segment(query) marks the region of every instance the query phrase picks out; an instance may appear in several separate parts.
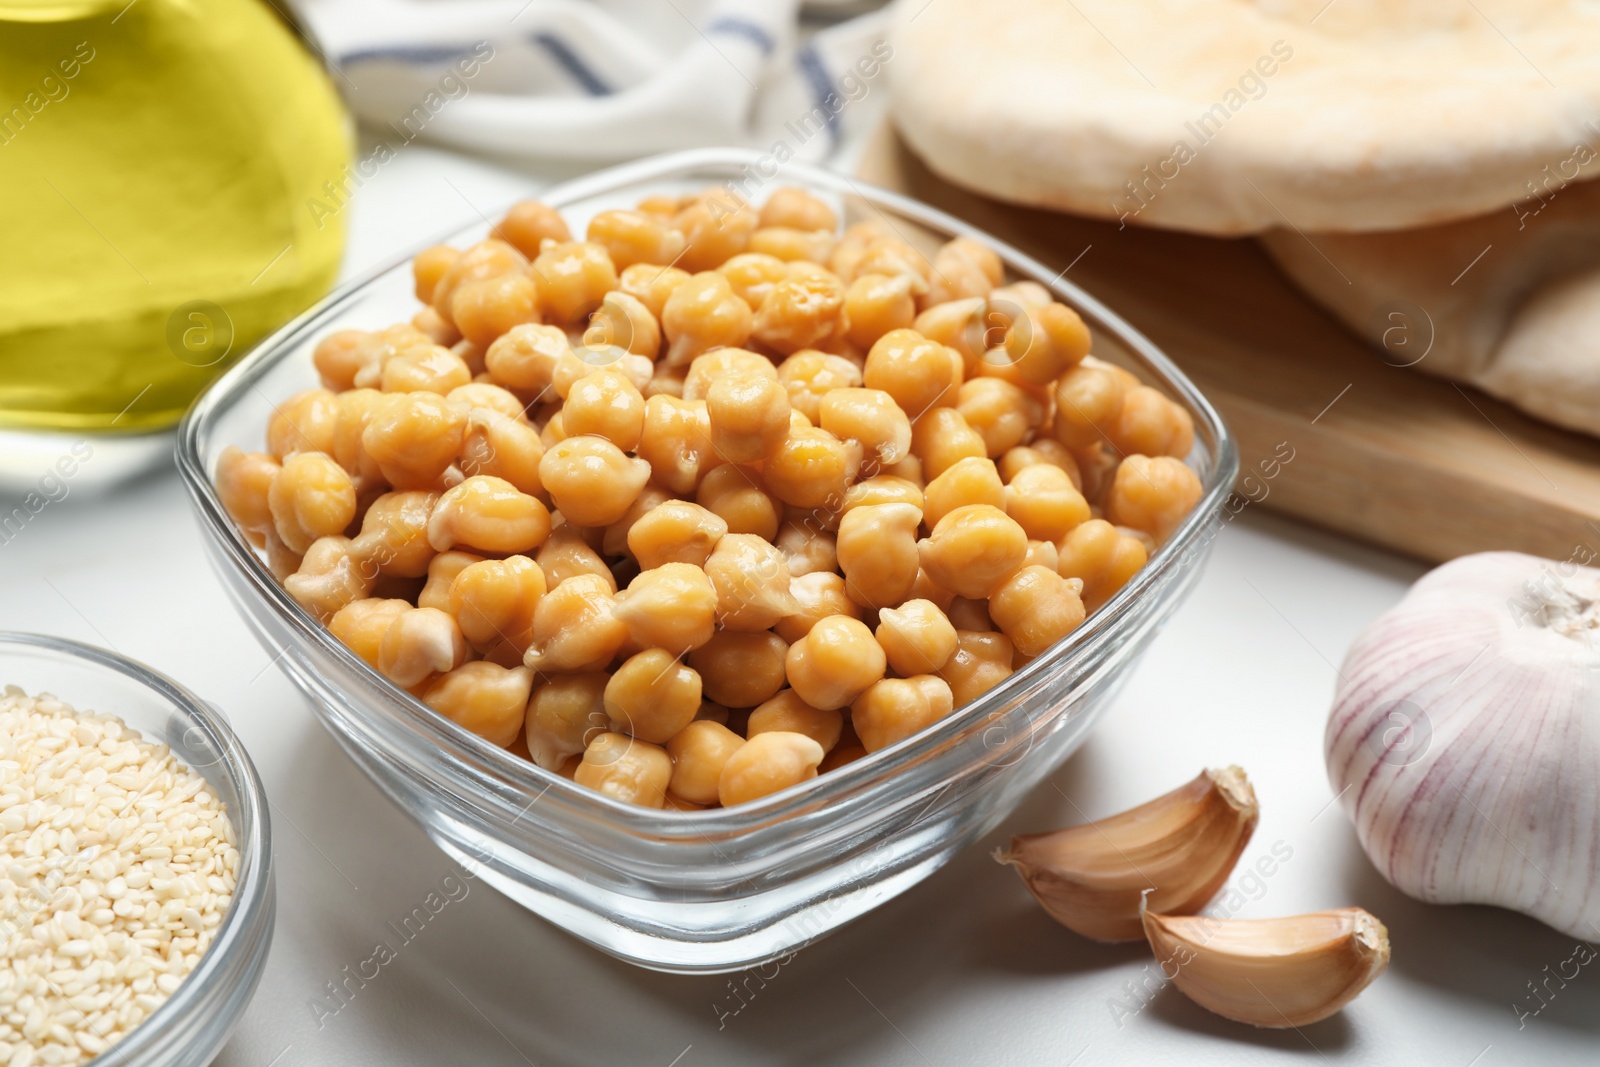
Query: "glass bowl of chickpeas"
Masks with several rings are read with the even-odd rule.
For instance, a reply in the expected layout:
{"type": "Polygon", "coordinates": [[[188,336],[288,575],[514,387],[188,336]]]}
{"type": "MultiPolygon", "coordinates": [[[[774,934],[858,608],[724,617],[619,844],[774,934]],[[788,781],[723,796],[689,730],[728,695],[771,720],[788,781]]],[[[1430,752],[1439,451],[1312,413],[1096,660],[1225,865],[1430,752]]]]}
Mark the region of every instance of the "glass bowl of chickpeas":
{"type": "Polygon", "coordinates": [[[699,150],[629,164],[563,186],[338,292],[227,371],[183,424],[178,458],[214,563],[244,616],[353,760],[446,851],[524,906],[612,955],[661,971],[722,972],[779,958],[906,890],[989,830],[1080,744],[1146,646],[1195,580],[1238,465],[1234,445],[1215,410],[1161,352],[1103,305],[1022,254],[931,208],[828,172],[734,150],[699,150]]]}

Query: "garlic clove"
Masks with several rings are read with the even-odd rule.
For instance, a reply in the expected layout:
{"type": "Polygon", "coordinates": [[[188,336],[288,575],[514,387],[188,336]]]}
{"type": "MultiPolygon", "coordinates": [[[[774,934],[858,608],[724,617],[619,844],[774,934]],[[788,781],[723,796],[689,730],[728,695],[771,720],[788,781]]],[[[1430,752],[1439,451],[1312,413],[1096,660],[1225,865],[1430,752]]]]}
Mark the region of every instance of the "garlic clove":
{"type": "Polygon", "coordinates": [[[1304,1026],[1331,1016],[1351,1001],[1386,969],[1391,955],[1386,927],[1363,908],[1345,908],[1282,918],[1258,920],[1229,920],[1200,916],[1175,916],[1146,912],[1143,917],[1144,930],[1164,975],[1192,1000],[1216,1014],[1259,1027],[1280,1028],[1304,1026]]]}
{"type": "Polygon", "coordinates": [[[1241,768],[1232,767],[1206,771],[1182,787],[1127,812],[1087,824],[1044,833],[1014,837],[1008,850],[994,854],[997,861],[1014,866],[1035,898],[1054,919],[1078,933],[1099,941],[1136,940],[1144,936],[1140,915],[1142,896],[1149,891],[1151,908],[1166,914],[1187,914],[1198,910],[1216,894],[1233,868],[1257,825],[1259,810],[1252,787],[1241,768]]]}

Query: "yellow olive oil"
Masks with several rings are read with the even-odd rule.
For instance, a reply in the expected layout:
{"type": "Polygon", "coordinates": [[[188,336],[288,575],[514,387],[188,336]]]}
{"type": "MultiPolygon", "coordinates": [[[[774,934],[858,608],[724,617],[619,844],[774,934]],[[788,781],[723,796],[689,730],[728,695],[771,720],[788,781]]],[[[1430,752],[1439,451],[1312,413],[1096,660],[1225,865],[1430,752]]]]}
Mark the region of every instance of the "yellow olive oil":
{"type": "Polygon", "coordinates": [[[328,181],[341,185],[351,156],[351,126],[329,78],[289,27],[259,0],[0,0],[0,427],[128,431],[170,426],[221,368],[326,292],[337,274],[345,234],[343,215],[310,209],[328,181]]]}

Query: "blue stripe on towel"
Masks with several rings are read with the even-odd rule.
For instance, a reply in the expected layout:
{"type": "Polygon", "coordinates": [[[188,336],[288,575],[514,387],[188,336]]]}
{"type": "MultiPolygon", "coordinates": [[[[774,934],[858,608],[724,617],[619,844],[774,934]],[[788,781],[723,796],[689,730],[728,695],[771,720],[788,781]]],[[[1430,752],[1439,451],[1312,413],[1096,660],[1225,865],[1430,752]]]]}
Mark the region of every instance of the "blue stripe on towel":
{"type": "Polygon", "coordinates": [[[829,136],[830,147],[837,148],[840,138],[839,117],[825,105],[828,95],[837,95],[835,85],[814,45],[808,44],[796,56],[797,63],[811,88],[815,102],[827,117],[823,125],[829,136]]]}
{"type": "Polygon", "coordinates": [[[706,34],[715,34],[719,33],[741,37],[755,44],[764,56],[769,55],[776,49],[776,43],[766,29],[755,22],[735,17],[723,16],[712,21],[706,28],[706,34]]]}
{"type": "Polygon", "coordinates": [[[559,66],[591,96],[608,96],[615,90],[604,80],[560,38],[547,33],[538,33],[529,37],[530,41],[542,47],[559,66]]]}
{"type": "Polygon", "coordinates": [[[351,65],[365,62],[389,60],[420,65],[435,64],[473,53],[473,45],[458,46],[404,46],[382,47],[355,51],[339,56],[340,65],[351,65]]]}

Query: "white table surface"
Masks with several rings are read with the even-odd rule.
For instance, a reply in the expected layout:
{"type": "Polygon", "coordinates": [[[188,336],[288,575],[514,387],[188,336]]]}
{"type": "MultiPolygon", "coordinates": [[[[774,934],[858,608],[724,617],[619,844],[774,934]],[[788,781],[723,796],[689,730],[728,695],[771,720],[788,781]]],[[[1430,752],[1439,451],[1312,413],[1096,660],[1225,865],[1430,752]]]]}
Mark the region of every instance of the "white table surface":
{"type": "MultiPolygon", "coordinates": [[[[1090,741],[993,834],[916,888],[799,955],[765,985],[753,980],[736,1015],[728,977],[677,977],[642,971],[595,952],[475,881],[338,1014],[318,1020],[310,1001],[352,967],[452,869],[449,861],[347,761],[245,628],[209,569],[177,475],[166,469],[106,493],[78,492],[44,512],[0,552],[0,628],[42,631],[107,645],[167,672],[226,710],[259,768],[272,801],[279,907],[275,941],[262,985],[219,1064],[231,1067],[614,1064],[1185,1064],[1301,1063],[1495,1065],[1593,1062],[1600,1023],[1600,974],[1582,973],[1520,1028],[1512,1005],[1532,1006],[1526,984],[1571,955],[1574,940],[1518,915],[1481,907],[1424,907],[1385,885],[1364,857],[1324,777],[1320,743],[1337,663],[1359,628],[1397,599],[1422,567],[1249,509],[1221,533],[1204,578],[1090,741]],[[1233,763],[1248,769],[1264,811],[1240,870],[1280,842],[1293,853],[1240,916],[1271,916],[1357,903],[1388,923],[1395,956],[1389,972],[1340,1016],[1300,1031],[1254,1031],[1209,1015],[1169,987],[1134,1014],[1126,986],[1154,972],[1147,948],[1095,945],[1053,924],[988,853],[1011,835],[1115,813],[1187,781],[1203,767],[1233,763]]],[[[464,224],[551,178],[412,145],[358,192],[346,276],[361,274],[455,224],[464,224]]]]}

